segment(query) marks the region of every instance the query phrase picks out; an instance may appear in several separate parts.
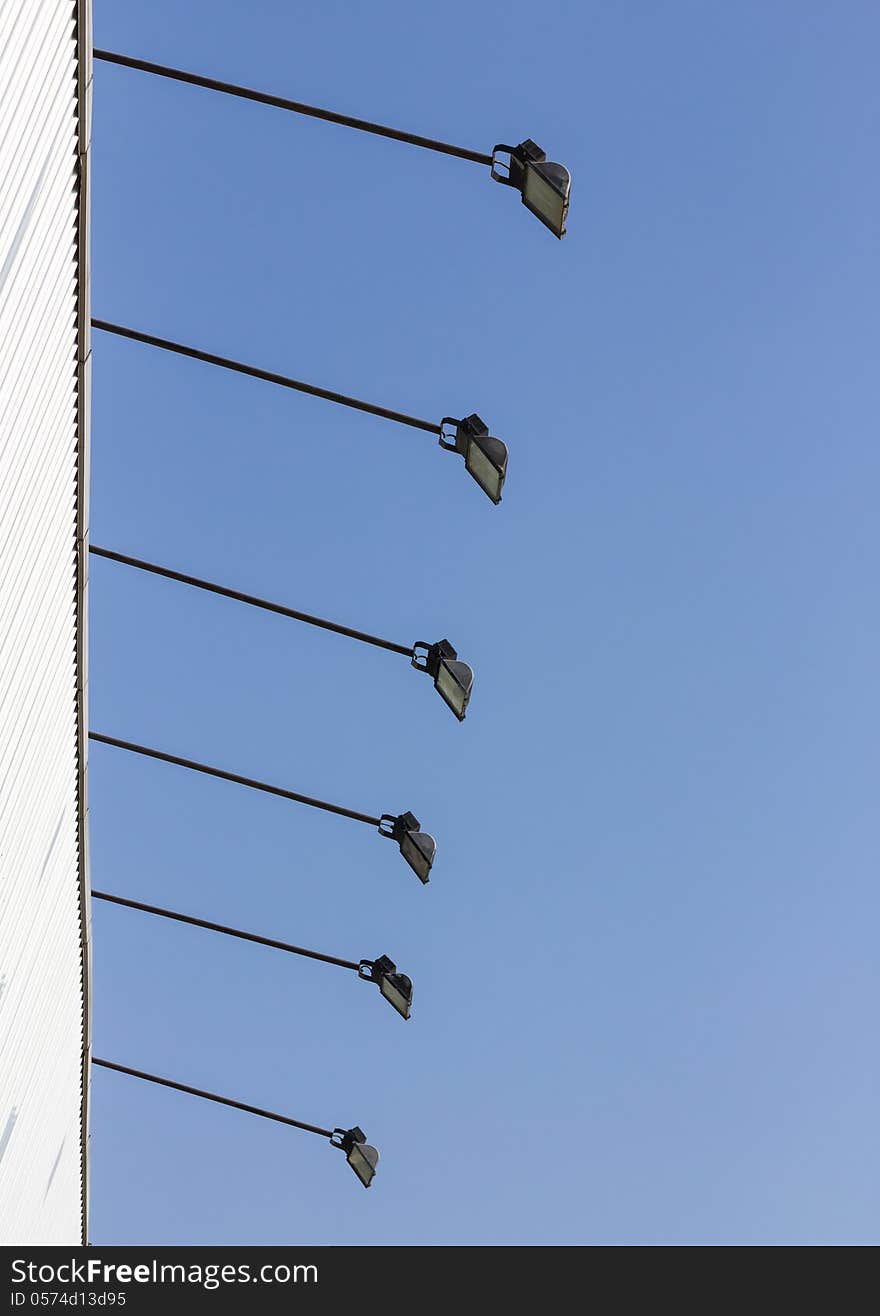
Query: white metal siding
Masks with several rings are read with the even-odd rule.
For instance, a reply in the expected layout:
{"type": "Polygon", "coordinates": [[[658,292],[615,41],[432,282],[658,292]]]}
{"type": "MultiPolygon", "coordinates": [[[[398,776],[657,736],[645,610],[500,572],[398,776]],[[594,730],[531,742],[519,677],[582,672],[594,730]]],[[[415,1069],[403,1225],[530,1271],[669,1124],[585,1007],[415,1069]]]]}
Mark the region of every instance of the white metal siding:
{"type": "Polygon", "coordinates": [[[80,1243],[83,1237],[85,1190],[84,1133],[87,1089],[83,1084],[88,1012],[84,722],[85,690],[84,656],[88,343],[87,278],[81,272],[87,242],[88,34],[86,7],[71,0],[0,0],[0,1243],[80,1243]]]}

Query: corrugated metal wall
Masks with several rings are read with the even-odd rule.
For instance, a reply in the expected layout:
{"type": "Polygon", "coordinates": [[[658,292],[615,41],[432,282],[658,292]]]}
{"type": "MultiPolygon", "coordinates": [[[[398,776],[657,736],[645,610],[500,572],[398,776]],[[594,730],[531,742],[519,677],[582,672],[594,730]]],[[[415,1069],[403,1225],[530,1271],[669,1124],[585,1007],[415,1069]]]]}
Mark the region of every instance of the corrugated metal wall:
{"type": "Polygon", "coordinates": [[[88,1008],[84,670],[87,507],[88,369],[87,205],[86,167],[90,65],[87,5],[69,0],[0,0],[0,1243],[79,1243],[84,1238],[86,1055],[88,1008]]]}

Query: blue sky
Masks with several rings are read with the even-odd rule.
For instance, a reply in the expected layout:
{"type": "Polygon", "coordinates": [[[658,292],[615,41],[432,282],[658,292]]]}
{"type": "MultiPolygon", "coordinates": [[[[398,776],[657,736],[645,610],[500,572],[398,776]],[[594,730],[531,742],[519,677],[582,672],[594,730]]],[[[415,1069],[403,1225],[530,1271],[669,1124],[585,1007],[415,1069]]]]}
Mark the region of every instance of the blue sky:
{"type": "Polygon", "coordinates": [[[478,166],[104,65],[95,67],[93,313],[431,418],[479,411],[511,448],[504,502],[496,509],[429,436],[96,333],[91,525],[94,540],[406,642],[448,636],[478,673],[468,720],[460,726],[406,660],[96,560],[91,566],[91,726],[376,813],[413,809],[439,841],[434,880],[423,889],[393,849],[362,826],[95,745],[90,760],[94,885],[354,959],[388,953],[415,981],[413,1019],[405,1024],[352,974],[104,905],[94,909],[95,1053],[329,1126],[360,1123],[383,1154],[369,1194],[321,1140],[102,1071],[93,1075],[91,1236],[94,1243],[627,1244],[876,1242],[876,784],[878,777],[878,315],[876,6],[865,3],[371,3],[96,3],[95,43],[483,149],[531,135],[574,174],[569,234],[561,245],[478,166]]]}

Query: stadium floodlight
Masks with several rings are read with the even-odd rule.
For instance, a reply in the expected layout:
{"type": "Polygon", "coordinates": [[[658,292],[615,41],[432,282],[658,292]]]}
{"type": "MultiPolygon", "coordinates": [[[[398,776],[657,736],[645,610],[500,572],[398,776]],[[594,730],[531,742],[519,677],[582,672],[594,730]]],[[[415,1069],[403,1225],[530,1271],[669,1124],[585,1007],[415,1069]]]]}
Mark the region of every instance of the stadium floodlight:
{"type": "Polygon", "coordinates": [[[366,1136],[360,1128],[356,1126],[348,1130],[338,1129],[334,1130],[331,1140],[332,1144],[345,1152],[347,1161],[365,1188],[369,1188],[375,1175],[379,1159],[378,1149],[366,1143],[366,1136]]]}
{"type": "Polygon", "coordinates": [[[491,154],[308,104],[270,93],[115,52],[95,48],[93,55],[98,60],[246,100],[255,102],[465,160],[489,168],[493,179],[519,188],[526,206],[559,238],[564,237],[570,187],[570,174],[562,165],[546,161],[545,153],[529,139],[515,147],[496,145],[491,154]],[[499,161],[498,153],[509,153],[509,163],[499,161]],[[499,164],[507,168],[507,173],[499,173],[499,164]]]}
{"type": "Polygon", "coordinates": [[[297,1119],[144,1071],[104,1059],[92,1056],[91,1064],[235,1109],[308,1132],[329,1140],[332,1145],[345,1151],[348,1162],[364,1186],[369,1187],[374,1176],[379,1157],[377,1149],[367,1144],[362,1130],[356,1126],[347,1130],[337,1128],[332,1130],[301,1121],[297,1119]]]}
{"type": "Polygon", "coordinates": [[[427,883],[436,848],[434,837],[420,831],[418,820],[409,812],[399,816],[386,814],[374,816],[220,768],[90,730],[87,736],[90,740],[237,784],[360,822],[377,828],[380,834],[397,842],[404,857],[423,882],[427,883]]]}
{"type": "Polygon", "coordinates": [[[403,425],[436,435],[443,448],[461,453],[465,459],[466,468],[495,504],[500,502],[508,458],[507,446],[500,440],[489,435],[488,429],[477,414],[473,414],[460,422],[447,417],[439,423],[378,405],[284,375],[98,318],[92,318],[91,326],[99,330],[316,397],[403,425]],[[451,442],[446,427],[450,424],[456,427],[451,442]]]}
{"type": "Polygon", "coordinates": [[[380,834],[398,843],[401,854],[423,884],[427,884],[436,853],[436,841],[431,835],[420,830],[420,821],[408,811],[398,816],[382,815],[379,827],[380,834]]]}
{"type": "Polygon", "coordinates": [[[434,679],[435,687],[459,720],[463,720],[474,679],[472,668],[457,659],[457,654],[446,639],[432,645],[419,642],[410,646],[349,627],[345,625],[205,579],[94,544],[89,544],[90,554],[244,604],[332,632],[378,648],[408,657],[417,670],[428,672],[434,679]]]}
{"type": "Polygon", "coordinates": [[[474,673],[469,665],[458,660],[457,650],[445,639],[431,645],[418,641],[413,647],[413,666],[433,677],[435,688],[460,722],[464,720],[474,681],[474,673]]]}
{"type": "Polygon", "coordinates": [[[493,150],[492,177],[497,181],[520,191],[523,203],[559,240],[565,236],[570,197],[571,175],[565,166],[547,160],[545,152],[531,139],[527,139],[515,147],[499,144],[493,150]],[[509,161],[503,162],[498,159],[499,153],[506,153],[509,161]],[[499,172],[499,163],[506,172],[499,172]]]}
{"type": "Polygon", "coordinates": [[[374,961],[364,960],[359,964],[359,975],[365,980],[377,984],[382,995],[406,1021],[410,1018],[413,993],[412,981],[407,975],[397,972],[397,966],[388,956],[383,955],[374,961]]]}
{"type": "Polygon", "coordinates": [[[500,439],[490,435],[488,426],[475,412],[462,420],[447,417],[442,421],[439,443],[445,450],[455,452],[464,457],[466,469],[494,504],[500,503],[507,471],[508,451],[506,444],[500,439]],[[449,426],[454,427],[450,435],[449,426]]]}

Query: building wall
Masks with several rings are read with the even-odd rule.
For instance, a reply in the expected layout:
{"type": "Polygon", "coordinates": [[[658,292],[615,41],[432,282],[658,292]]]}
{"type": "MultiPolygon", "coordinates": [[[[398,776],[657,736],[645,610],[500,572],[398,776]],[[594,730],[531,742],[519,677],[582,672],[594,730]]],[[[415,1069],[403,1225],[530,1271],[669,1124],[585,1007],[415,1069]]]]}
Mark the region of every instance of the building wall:
{"type": "Polygon", "coordinates": [[[85,1235],[88,1020],[88,935],[85,720],[85,655],[89,337],[87,167],[90,78],[89,5],[71,0],[0,0],[0,1243],[80,1243],[85,1235]]]}

